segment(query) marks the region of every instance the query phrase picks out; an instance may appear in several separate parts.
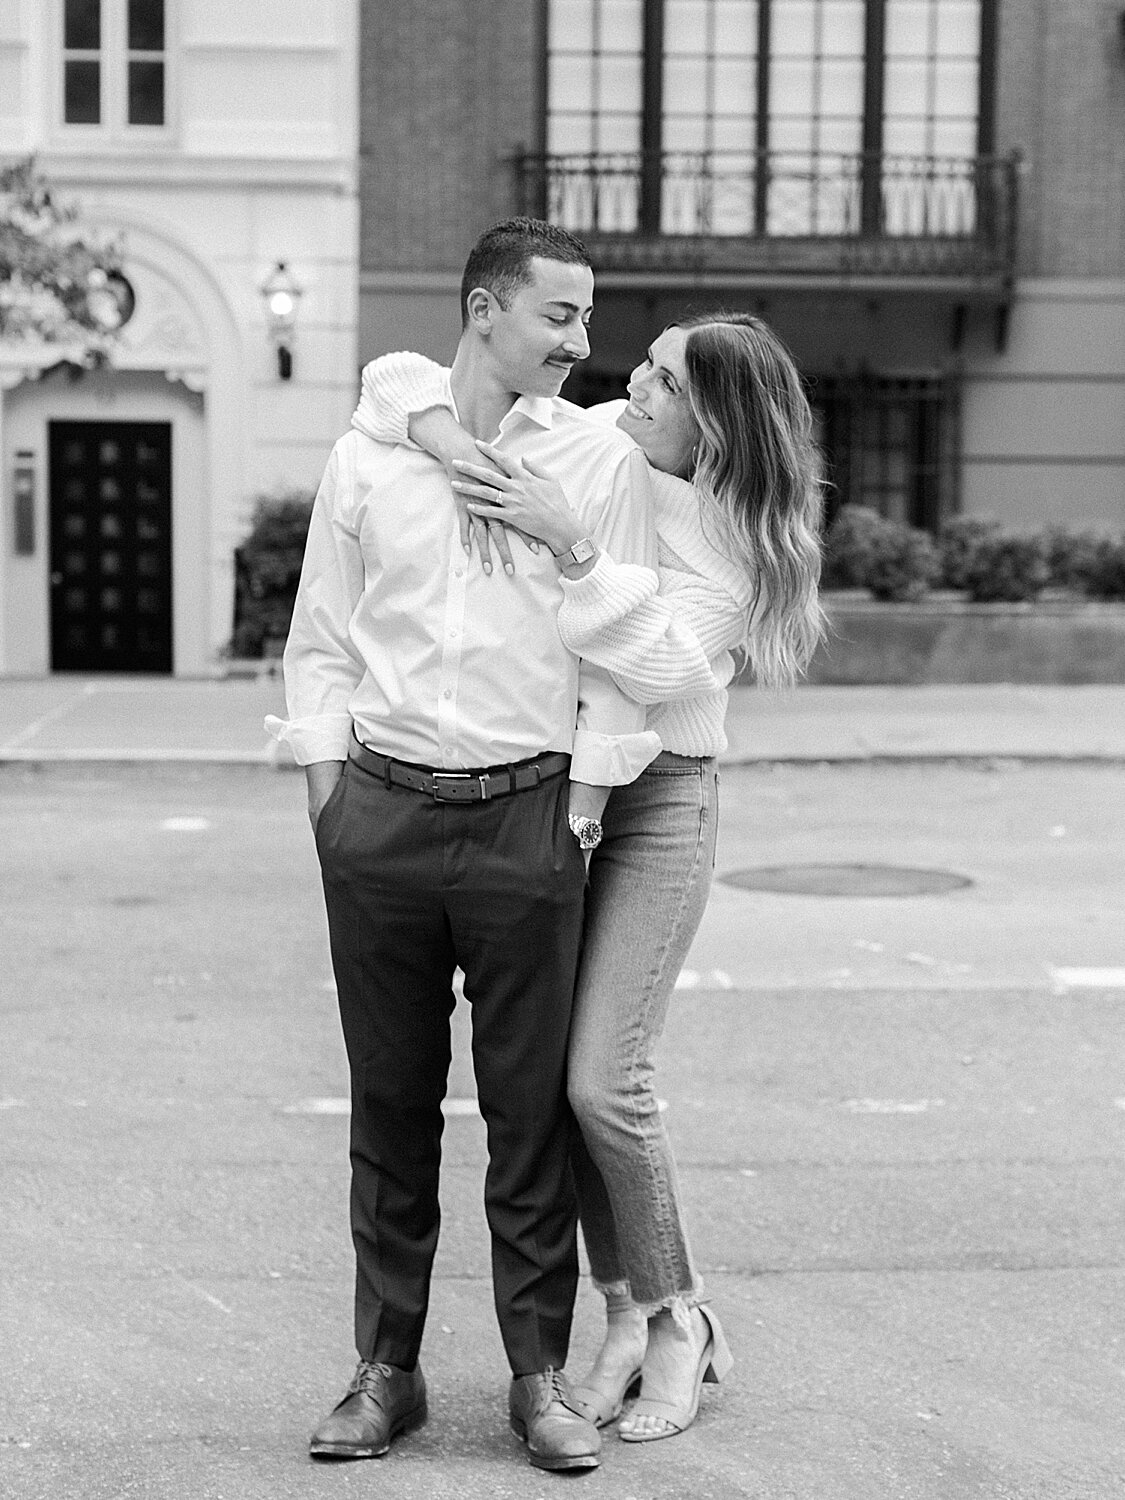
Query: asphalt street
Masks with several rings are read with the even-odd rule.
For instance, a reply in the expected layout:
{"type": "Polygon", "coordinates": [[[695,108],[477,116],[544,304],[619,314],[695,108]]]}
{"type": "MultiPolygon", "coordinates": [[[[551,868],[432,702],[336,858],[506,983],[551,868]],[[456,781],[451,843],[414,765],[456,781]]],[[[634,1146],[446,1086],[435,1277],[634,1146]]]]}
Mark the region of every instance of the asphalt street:
{"type": "MultiPolygon", "coordinates": [[[[991,761],[977,765],[730,766],[723,770],[719,880],[673,1007],[659,1073],[702,1268],[735,1351],[737,1367],[684,1437],[637,1448],[608,1439],[601,1469],[582,1478],[533,1472],[505,1423],[506,1370],[492,1312],[481,1190],[485,1151],[467,1058],[468,1007],[459,1004],[444,1153],[443,1224],[424,1359],[432,1419],[379,1462],[321,1468],[306,1459],[306,1435],[351,1375],[351,1254],[347,1231],[346,1077],[301,778],[259,766],[9,764],[0,768],[4,1046],[0,1058],[0,1495],[6,1500],[278,1500],[385,1495],[398,1500],[534,1500],[574,1489],[609,1500],[1104,1500],[1125,1493],[1125,986],[1125,766],[991,761]],[[862,895],[884,865],[922,894],[862,895]],[[780,873],[815,895],[746,889],[780,873]],[[966,882],[925,894],[934,873],[966,882]]],[[[580,1372],[599,1338],[598,1301],[583,1282],[570,1369],[580,1372]]]]}

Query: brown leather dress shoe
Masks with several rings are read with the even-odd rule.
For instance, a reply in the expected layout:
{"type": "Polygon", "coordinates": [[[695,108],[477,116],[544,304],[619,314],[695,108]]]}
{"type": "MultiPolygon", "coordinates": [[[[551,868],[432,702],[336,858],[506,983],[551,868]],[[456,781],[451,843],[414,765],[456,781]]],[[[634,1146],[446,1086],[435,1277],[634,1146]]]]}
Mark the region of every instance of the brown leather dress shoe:
{"type": "Polygon", "coordinates": [[[420,1367],[408,1372],[389,1365],[360,1361],[345,1396],[312,1434],[309,1451],[312,1458],[346,1460],[378,1457],[387,1453],[393,1438],[423,1423],[427,1416],[426,1386],[420,1367]]]}
{"type": "Polygon", "coordinates": [[[597,1428],[576,1409],[566,1376],[561,1370],[549,1369],[543,1372],[512,1379],[509,1396],[510,1426],[527,1445],[531,1465],[551,1471],[591,1469],[598,1466],[602,1440],[597,1428]]]}

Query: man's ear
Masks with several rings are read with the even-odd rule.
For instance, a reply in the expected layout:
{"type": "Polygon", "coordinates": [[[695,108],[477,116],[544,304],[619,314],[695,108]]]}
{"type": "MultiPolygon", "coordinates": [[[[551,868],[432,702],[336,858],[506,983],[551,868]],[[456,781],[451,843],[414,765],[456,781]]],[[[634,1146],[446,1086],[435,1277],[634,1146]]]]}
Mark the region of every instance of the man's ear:
{"type": "Polygon", "coordinates": [[[484,287],[476,287],[468,295],[466,301],[469,324],[480,334],[487,334],[491,329],[496,302],[492,294],[484,287]]]}

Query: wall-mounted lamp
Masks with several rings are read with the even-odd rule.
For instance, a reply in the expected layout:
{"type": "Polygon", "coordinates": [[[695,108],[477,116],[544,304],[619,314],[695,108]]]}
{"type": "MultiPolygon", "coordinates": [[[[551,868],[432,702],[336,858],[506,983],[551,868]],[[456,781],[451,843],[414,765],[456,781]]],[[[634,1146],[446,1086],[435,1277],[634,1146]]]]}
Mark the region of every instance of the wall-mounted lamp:
{"type": "Polygon", "coordinates": [[[292,348],[298,304],[303,291],[284,261],[278,261],[273,270],[260,289],[265,302],[269,332],[276,347],[279,379],[288,380],[292,375],[292,348]]]}

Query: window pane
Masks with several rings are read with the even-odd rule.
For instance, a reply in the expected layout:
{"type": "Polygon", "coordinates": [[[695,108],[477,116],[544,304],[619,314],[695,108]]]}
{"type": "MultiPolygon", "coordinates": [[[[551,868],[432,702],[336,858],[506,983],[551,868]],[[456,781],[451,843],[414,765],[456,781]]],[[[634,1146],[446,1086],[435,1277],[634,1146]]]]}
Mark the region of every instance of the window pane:
{"type": "Polygon", "coordinates": [[[98,124],[100,120],[100,64],[96,61],[75,61],[67,60],[64,65],[64,122],[70,124],[98,124]]]}
{"type": "Polygon", "coordinates": [[[591,110],[593,102],[593,85],[590,59],[584,56],[555,55],[550,59],[549,74],[549,96],[554,108],[577,112],[591,110]]]}
{"type": "Polygon", "coordinates": [[[884,150],[889,155],[919,155],[929,152],[932,145],[928,123],[924,119],[910,118],[886,120],[884,135],[884,150]]]}
{"type": "Polygon", "coordinates": [[[700,58],[666,58],[664,66],[664,105],[666,110],[676,111],[697,110],[702,106],[706,107],[708,97],[706,60],[700,58]]]}
{"type": "Polygon", "coordinates": [[[778,115],[811,115],[814,111],[814,76],[812,63],[800,61],[778,61],[773,64],[771,71],[771,113],[778,115]]]}
{"type": "Polygon", "coordinates": [[[715,65],[715,107],[718,112],[730,114],[753,113],[757,71],[751,59],[741,60],[718,60],[715,65]]]}
{"type": "Polygon", "coordinates": [[[100,46],[100,29],[101,9],[100,0],[66,0],[65,10],[64,41],[65,48],[69,50],[98,50],[100,46]]]}
{"type": "Polygon", "coordinates": [[[698,55],[707,52],[708,34],[707,13],[708,7],[704,0],[668,0],[665,13],[664,33],[666,53],[684,53],[698,55]]]}
{"type": "Polygon", "coordinates": [[[886,17],[886,50],[889,55],[902,55],[925,56],[931,49],[931,10],[928,0],[891,0],[886,17]]]}
{"type": "Polygon", "coordinates": [[[862,123],[859,118],[845,119],[826,118],[819,123],[818,148],[821,152],[848,154],[860,152],[862,142],[862,123]]]}
{"type": "Polygon", "coordinates": [[[739,150],[744,151],[755,146],[755,122],[751,116],[740,118],[718,118],[713,123],[713,144],[715,149],[719,151],[739,150]]]}
{"type": "Polygon", "coordinates": [[[932,73],[924,61],[888,61],[885,79],[885,112],[888,119],[900,115],[921,115],[926,113],[930,104],[929,91],[932,73]]]}
{"type": "Polygon", "coordinates": [[[670,152],[701,151],[709,144],[707,123],[703,118],[696,116],[670,116],[665,118],[663,139],[665,149],[670,152]]]}
{"type": "Polygon", "coordinates": [[[640,122],[638,114],[624,115],[603,114],[597,121],[598,131],[598,150],[605,152],[636,152],[640,146],[640,122]]]}
{"type": "Polygon", "coordinates": [[[933,149],[936,154],[959,157],[970,157],[976,155],[977,143],[977,123],[975,118],[962,120],[940,120],[933,123],[933,149]]]}
{"type": "Polygon", "coordinates": [[[980,0],[947,0],[938,8],[937,51],[942,55],[976,56],[979,50],[980,40],[980,0]]]}
{"type": "Polygon", "coordinates": [[[128,13],[128,46],[131,51],[164,51],[164,0],[129,0],[128,13]]]}
{"type": "Polygon", "coordinates": [[[599,24],[600,29],[599,46],[604,50],[639,52],[642,46],[642,0],[600,0],[598,8],[600,13],[599,24]]]}
{"type": "Polygon", "coordinates": [[[957,62],[950,60],[938,66],[936,78],[936,110],[939,115],[970,117],[976,117],[978,92],[977,65],[975,61],[957,62]]]}
{"type": "Polygon", "coordinates": [[[821,48],[825,55],[862,55],[864,48],[864,0],[826,0],[823,9],[821,48]]]}
{"type": "Polygon", "coordinates": [[[715,14],[715,45],[717,54],[721,56],[756,55],[757,49],[758,8],[754,0],[719,0],[715,14]]]}
{"type": "Polygon", "coordinates": [[[862,61],[858,60],[827,60],[823,63],[820,84],[819,109],[825,113],[838,115],[861,114],[863,107],[863,74],[862,61]]]}
{"type": "Polygon", "coordinates": [[[552,0],[549,8],[548,45],[551,52],[564,48],[589,47],[592,43],[593,0],[552,0]]]}
{"type": "Polygon", "coordinates": [[[584,153],[592,150],[592,122],[590,116],[586,114],[576,115],[559,114],[551,116],[548,123],[547,148],[549,152],[562,154],[573,153],[584,153]]]}
{"type": "Polygon", "coordinates": [[[641,61],[639,57],[614,57],[601,57],[598,67],[598,106],[601,111],[639,111],[641,106],[641,61]]]}
{"type": "Polygon", "coordinates": [[[161,126],[164,122],[164,66],[162,62],[130,61],[128,68],[128,124],[133,125],[161,126]]]}
{"type": "Polygon", "coordinates": [[[817,11],[816,0],[774,0],[771,12],[771,51],[776,56],[788,55],[807,56],[812,54],[815,48],[817,11]]]}

